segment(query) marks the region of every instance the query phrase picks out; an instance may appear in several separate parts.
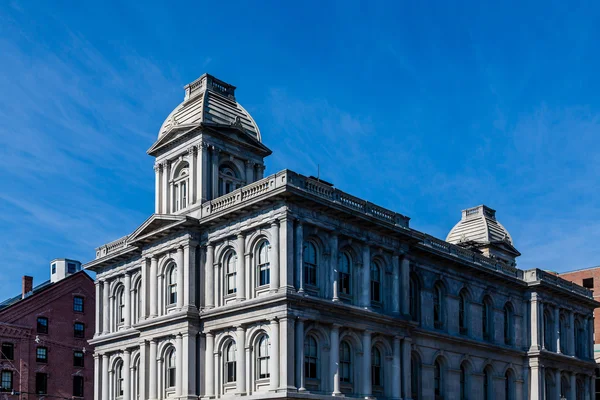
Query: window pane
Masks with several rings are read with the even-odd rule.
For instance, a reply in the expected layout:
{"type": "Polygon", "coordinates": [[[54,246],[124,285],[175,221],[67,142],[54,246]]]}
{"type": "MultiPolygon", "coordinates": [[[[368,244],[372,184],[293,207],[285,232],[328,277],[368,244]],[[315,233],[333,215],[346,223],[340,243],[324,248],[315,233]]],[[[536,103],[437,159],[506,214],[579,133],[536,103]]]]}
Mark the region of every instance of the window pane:
{"type": "Polygon", "coordinates": [[[73,310],[76,312],[82,312],[84,311],[83,306],[83,298],[78,296],[77,295],[74,299],[73,310]]]}
{"type": "Polygon", "coordinates": [[[39,362],[47,362],[47,349],[44,347],[38,347],[36,350],[36,361],[39,362]]]}
{"type": "Polygon", "coordinates": [[[79,338],[84,338],[85,334],[84,324],[82,323],[75,323],[74,326],[74,337],[79,338]]]}
{"type": "Polygon", "coordinates": [[[36,393],[39,394],[46,394],[47,392],[47,374],[43,373],[36,373],[36,393]]]}
{"type": "Polygon", "coordinates": [[[0,389],[6,390],[10,390],[13,389],[13,383],[12,381],[13,375],[12,371],[2,371],[0,383],[0,389]]]}
{"type": "Polygon", "coordinates": [[[78,397],[84,397],[84,378],[81,376],[74,376],[73,379],[73,396],[78,397]]]}
{"type": "Polygon", "coordinates": [[[38,317],[37,322],[37,332],[40,333],[44,333],[44,334],[48,333],[48,319],[44,317],[38,317]]]}
{"type": "Polygon", "coordinates": [[[2,352],[1,357],[2,359],[13,360],[14,358],[14,344],[12,343],[3,343],[0,351],[2,352]]]}

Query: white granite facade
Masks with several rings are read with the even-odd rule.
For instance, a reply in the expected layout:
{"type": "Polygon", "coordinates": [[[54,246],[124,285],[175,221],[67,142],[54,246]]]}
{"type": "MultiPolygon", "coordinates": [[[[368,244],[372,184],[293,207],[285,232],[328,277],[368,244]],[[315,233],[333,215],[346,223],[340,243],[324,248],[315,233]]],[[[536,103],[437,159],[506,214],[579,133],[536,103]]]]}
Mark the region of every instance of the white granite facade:
{"type": "Polygon", "coordinates": [[[541,270],[522,271],[514,267],[515,251],[486,253],[440,240],[410,228],[408,218],[288,170],[263,178],[264,157],[269,155],[255,122],[235,100],[233,87],[207,74],[186,87],[186,100],[169,116],[149,153],[156,157],[156,212],[132,234],[97,249],[97,257],[84,267],[97,272],[97,301],[95,345],[96,379],[95,400],[181,399],[214,398],[323,398],[333,396],[398,399],[561,399],[593,399],[593,308],[597,306],[589,291],[541,270]]]}

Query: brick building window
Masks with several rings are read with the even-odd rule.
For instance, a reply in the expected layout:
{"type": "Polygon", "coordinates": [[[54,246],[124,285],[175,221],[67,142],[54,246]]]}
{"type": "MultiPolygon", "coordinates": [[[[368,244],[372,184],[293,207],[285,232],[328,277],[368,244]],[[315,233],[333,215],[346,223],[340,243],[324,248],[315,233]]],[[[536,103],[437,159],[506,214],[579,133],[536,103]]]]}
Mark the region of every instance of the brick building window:
{"type": "Polygon", "coordinates": [[[48,318],[44,317],[38,317],[37,320],[37,333],[41,333],[46,334],[48,333],[48,318]]]}
{"type": "Polygon", "coordinates": [[[76,322],[75,324],[74,322],[74,337],[77,338],[84,338],[85,336],[85,328],[83,323],[76,322]]]}
{"type": "Polygon", "coordinates": [[[47,363],[48,358],[47,353],[47,348],[45,347],[37,347],[36,352],[36,361],[39,362],[43,363],[47,363]]]}
{"type": "Polygon", "coordinates": [[[81,376],[74,376],[73,379],[73,396],[76,397],[84,397],[84,378],[81,376]]]}
{"type": "Polygon", "coordinates": [[[594,287],[594,282],[593,278],[584,278],[582,281],[582,285],[584,288],[593,289],[594,287]]]}
{"type": "Polygon", "coordinates": [[[12,343],[2,343],[1,352],[1,358],[4,359],[9,360],[13,360],[14,358],[14,344],[12,343]]]}
{"type": "Polygon", "coordinates": [[[81,351],[74,351],[74,355],[73,364],[75,367],[84,367],[84,353],[81,351]]]}
{"type": "Polygon", "coordinates": [[[47,394],[47,374],[45,373],[36,373],[36,381],[35,388],[36,394],[47,394]]]}
{"type": "Polygon", "coordinates": [[[84,311],[84,306],[83,297],[79,296],[75,296],[74,298],[73,305],[73,311],[83,313],[84,311]]]}
{"type": "Polygon", "coordinates": [[[3,370],[0,376],[0,391],[9,391],[13,389],[13,372],[8,370],[3,370]]]}

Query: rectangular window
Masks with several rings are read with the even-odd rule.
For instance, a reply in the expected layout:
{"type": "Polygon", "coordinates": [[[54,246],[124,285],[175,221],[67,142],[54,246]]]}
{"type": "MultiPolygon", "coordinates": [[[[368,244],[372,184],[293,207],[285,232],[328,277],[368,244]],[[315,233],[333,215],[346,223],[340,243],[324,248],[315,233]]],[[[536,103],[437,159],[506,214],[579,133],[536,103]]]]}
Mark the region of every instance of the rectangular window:
{"type": "Polygon", "coordinates": [[[36,373],[36,386],[35,391],[36,389],[36,394],[47,394],[47,374],[45,373],[36,373]]]}
{"type": "Polygon", "coordinates": [[[73,379],[73,396],[76,397],[84,397],[84,378],[81,376],[74,376],[73,379]]]}
{"type": "Polygon", "coordinates": [[[13,373],[14,372],[5,370],[1,372],[0,381],[0,391],[9,391],[13,389],[13,373]]]}
{"type": "Polygon", "coordinates": [[[47,348],[45,347],[37,347],[36,352],[36,361],[42,363],[47,363],[47,348]]]}
{"type": "Polygon", "coordinates": [[[77,323],[74,323],[74,337],[77,338],[84,338],[85,336],[85,331],[84,324],[82,323],[77,323]]]}
{"type": "Polygon", "coordinates": [[[268,285],[270,282],[270,267],[269,263],[265,263],[267,264],[263,264],[259,265],[259,286],[268,285]]]}
{"type": "Polygon", "coordinates": [[[67,272],[70,274],[74,274],[77,270],[77,265],[74,263],[68,263],[67,266],[67,272]]]}
{"type": "Polygon", "coordinates": [[[76,296],[74,298],[73,307],[73,311],[82,313],[84,311],[83,298],[84,297],[76,296]]]}
{"type": "Polygon", "coordinates": [[[84,353],[81,351],[74,351],[74,355],[73,364],[75,367],[84,367],[84,353]]]}
{"type": "Polygon", "coordinates": [[[47,334],[48,332],[48,318],[42,317],[38,317],[37,320],[37,333],[47,334]]]}
{"type": "Polygon", "coordinates": [[[14,344],[12,343],[2,343],[1,352],[1,358],[4,359],[9,360],[13,360],[14,358],[14,344]]]}
{"type": "Polygon", "coordinates": [[[51,265],[51,273],[54,274],[56,273],[56,265],[55,263],[51,265]]]}
{"type": "Polygon", "coordinates": [[[593,289],[594,285],[594,281],[593,278],[586,278],[582,280],[582,285],[584,288],[593,289]]]}

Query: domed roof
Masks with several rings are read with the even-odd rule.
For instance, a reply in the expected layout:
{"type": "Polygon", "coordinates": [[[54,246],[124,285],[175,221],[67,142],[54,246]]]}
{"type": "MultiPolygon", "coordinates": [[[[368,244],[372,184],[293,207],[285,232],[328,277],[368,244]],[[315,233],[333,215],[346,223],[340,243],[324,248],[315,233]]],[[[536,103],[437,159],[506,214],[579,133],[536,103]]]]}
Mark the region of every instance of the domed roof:
{"type": "Polygon", "coordinates": [[[184,128],[202,125],[211,126],[231,126],[236,127],[261,143],[260,130],[252,117],[235,99],[235,87],[208,74],[204,74],[198,79],[184,87],[185,91],[185,100],[171,112],[160,128],[158,138],[160,138],[175,128],[184,128]]]}
{"type": "Polygon", "coordinates": [[[495,215],[496,211],[484,205],[476,206],[462,211],[462,218],[452,229],[445,240],[450,243],[457,244],[472,242],[483,244],[503,242],[513,245],[512,238],[507,230],[496,219],[495,215]]]}

